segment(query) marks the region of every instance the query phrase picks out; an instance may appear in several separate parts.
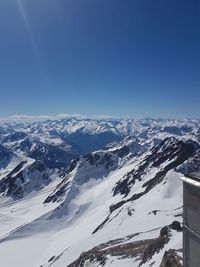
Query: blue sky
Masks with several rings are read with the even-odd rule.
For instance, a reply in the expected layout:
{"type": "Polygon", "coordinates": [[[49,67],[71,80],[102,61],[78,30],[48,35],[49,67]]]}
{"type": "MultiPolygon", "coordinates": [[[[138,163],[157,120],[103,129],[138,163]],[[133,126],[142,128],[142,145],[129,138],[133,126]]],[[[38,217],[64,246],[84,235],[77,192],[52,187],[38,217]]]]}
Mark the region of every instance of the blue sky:
{"type": "Polygon", "coordinates": [[[78,113],[88,115],[95,115],[106,114],[120,116],[142,117],[146,116],[161,117],[200,117],[200,1],[167,0],[41,0],[0,0],[0,117],[15,114],[41,114],[78,113]]]}

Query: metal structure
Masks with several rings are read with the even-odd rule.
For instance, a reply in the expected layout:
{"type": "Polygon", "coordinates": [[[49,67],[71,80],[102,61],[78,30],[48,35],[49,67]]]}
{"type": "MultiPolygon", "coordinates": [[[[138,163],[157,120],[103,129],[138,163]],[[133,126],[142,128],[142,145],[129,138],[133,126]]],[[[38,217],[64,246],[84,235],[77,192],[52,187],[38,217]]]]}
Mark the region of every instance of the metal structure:
{"type": "Polygon", "coordinates": [[[183,233],[183,261],[184,267],[200,267],[200,159],[192,161],[195,166],[194,171],[186,175],[186,177],[182,178],[183,182],[183,224],[184,228],[183,233]]]}

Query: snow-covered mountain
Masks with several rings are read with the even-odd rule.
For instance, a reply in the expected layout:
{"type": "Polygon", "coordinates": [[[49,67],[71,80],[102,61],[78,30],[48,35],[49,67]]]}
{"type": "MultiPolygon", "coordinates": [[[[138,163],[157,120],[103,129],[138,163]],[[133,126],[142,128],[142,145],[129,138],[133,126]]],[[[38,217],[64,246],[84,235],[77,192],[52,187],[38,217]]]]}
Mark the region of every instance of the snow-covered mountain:
{"type": "Polygon", "coordinates": [[[179,267],[182,263],[182,185],[179,178],[192,169],[197,167],[193,165],[196,158],[200,158],[200,120],[162,120],[144,119],[140,120],[102,119],[87,119],[69,118],[65,119],[28,123],[5,123],[1,125],[0,139],[2,144],[0,148],[0,219],[1,223],[0,238],[0,255],[2,266],[7,267],[81,267],[111,267],[137,267],[141,266],[166,267],[169,260],[179,267]],[[85,149],[88,141],[90,147],[85,149]]]}
{"type": "Polygon", "coordinates": [[[32,158],[26,157],[18,153],[13,152],[11,149],[7,148],[0,144],[0,157],[1,161],[0,170],[0,195],[9,197],[13,199],[19,199],[23,198],[34,190],[39,191],[44,187],[48,185],[52,181],[54,176],[57,174],[58,170],[56,169],[53,170],[48,168],[42,161],[38,161],[32,158]]]}
{"type": "Polygon", "coordinates": [[[74,117],[54,120],[41,121],[29,123],[16,122],[9,123],[1,122],[0,129],[0,140],[4,142],[9,143],[24,139],[27,135],[35,140],[35,137],[42,142],[54,145],[66,145],[70,150],[70,146],[82,153],[86,153],[103,148],[112,142],[121,140],[125,137],[131,135],[136,136],[142,140],[149,140],[153,138],[158,138],[162,139],[167,136],[192,137],[198,137],[200,133],[200,120],[194,119],[177,120],[167,119],[169,120],[147,118],[147,119],[104,119],[84,119],[74,117]]]}

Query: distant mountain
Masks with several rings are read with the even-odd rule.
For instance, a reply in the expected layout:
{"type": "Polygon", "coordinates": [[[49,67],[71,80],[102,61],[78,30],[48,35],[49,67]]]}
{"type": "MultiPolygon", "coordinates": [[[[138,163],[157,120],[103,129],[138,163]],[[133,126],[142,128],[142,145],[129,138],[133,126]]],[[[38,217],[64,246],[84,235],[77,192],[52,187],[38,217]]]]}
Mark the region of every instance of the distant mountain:
{"type": "Polygon", "coordinates": [[[0,144],[0,180],[3,177],[15,168],[17,167],[17,165],[21,163],[21,162],[26,160],[24,156],[13,152],[12,150],[0,144]]]}
{"type": "Polygon", "coordinates": [[[58,168],[65,167],[71,160],[79,155],[79,153],[72,149],[72,147],[68,144],[60,142],[56,145],[55,140],[51,142],[43,141],[43,142],[38,138],[24,132],[12,132],[2,137],[2,143],[14,151],[23,155],[34,159],[39,160],[46,164],[50,168],[58,168]]]}
{"type": "Polygon", "coordinates": [[[171,136],[177,136],[181,138],[193,139],[199,137],[200,120],[194,120],[190,119],[182,120],[172,120],[152,119],[150,118],[137,120],[129,119],[80,119],[74,117],[55,120],[51,120],[28,123],[1,123],[0,139],[1,143],[5,144],[8,146],[15,146],[15,142],[20,142],[28,137],[32,140],[36,139],[42,143],[50,145],[55,145],[60,148],[73,154],[73,153],[81,155],[100,149],[104,149],[107,145],[113,142],[117,142],[128,136],[135,136],[142,141],[150,140],[154,138],[162,140],[166,137],[171,136]]]}
{"type": "Polygon", "coordinates": [[[49,184],[53,179],[52,177],[57,173],[51,170],[45,165],[41,161],[37,161],[31,158],[29,158],[11,151],[11,150],[1,145],[0,146],[0,160],[1,164],[0,169],[0,195],[10,197],[13,199],[21,199],[34,190],[38,191],[49,184]]]}

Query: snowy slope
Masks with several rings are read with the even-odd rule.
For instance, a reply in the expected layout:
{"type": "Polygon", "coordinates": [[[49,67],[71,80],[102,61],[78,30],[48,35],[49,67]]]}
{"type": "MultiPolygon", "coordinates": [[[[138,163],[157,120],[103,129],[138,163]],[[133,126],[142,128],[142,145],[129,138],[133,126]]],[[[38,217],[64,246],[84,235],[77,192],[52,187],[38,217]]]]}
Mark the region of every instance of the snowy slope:
{"type": "Polygon", "coordinates": [[[11,199],[16,200],[23,198],[30,194],[32,191],[36,191],[40,192],[44,187],[49,185],[54,179],[54,177],[59,177],[58,170],[56,169],[50,169],[41,161],[36,160],[18,153],[13,152],[12,150],[4,146],[0,145],[0,196],[2,199],[0,205],[5,202],[11,199]]]}
{"type": "Polygon", "coordinates": [[[58,267],[69,266],[136,266],[153,266],[158,267],[163,257],[165,250],[174,249],[178,253],[182,246],[182,234],[179,228],[173,226],[174,221],[182,222],[182,185],[179,179],[183,174],[177,172],[174,168],[180,166],[199,151],[199,144],[191,140],[182,141],[172,137],[164,140],[158,145],[148,148],[139,144],[136,151],[128,139],[123,145],[130,150],[124,149],[125,153],[121,153],[122,143],[103,151],[99,151],[83,156],[72,162],[67,169],[62,171],[61,178],[55,179],[39,193],[33,191],[28,197],[10,205],[0,206],[0,211],[2,215],[2,224],[0,250],[0,257],[5,267],[17,266],[21,267],[25,266],[34,267],[41,266],[45,267],[50,266],[58,267]]]}

